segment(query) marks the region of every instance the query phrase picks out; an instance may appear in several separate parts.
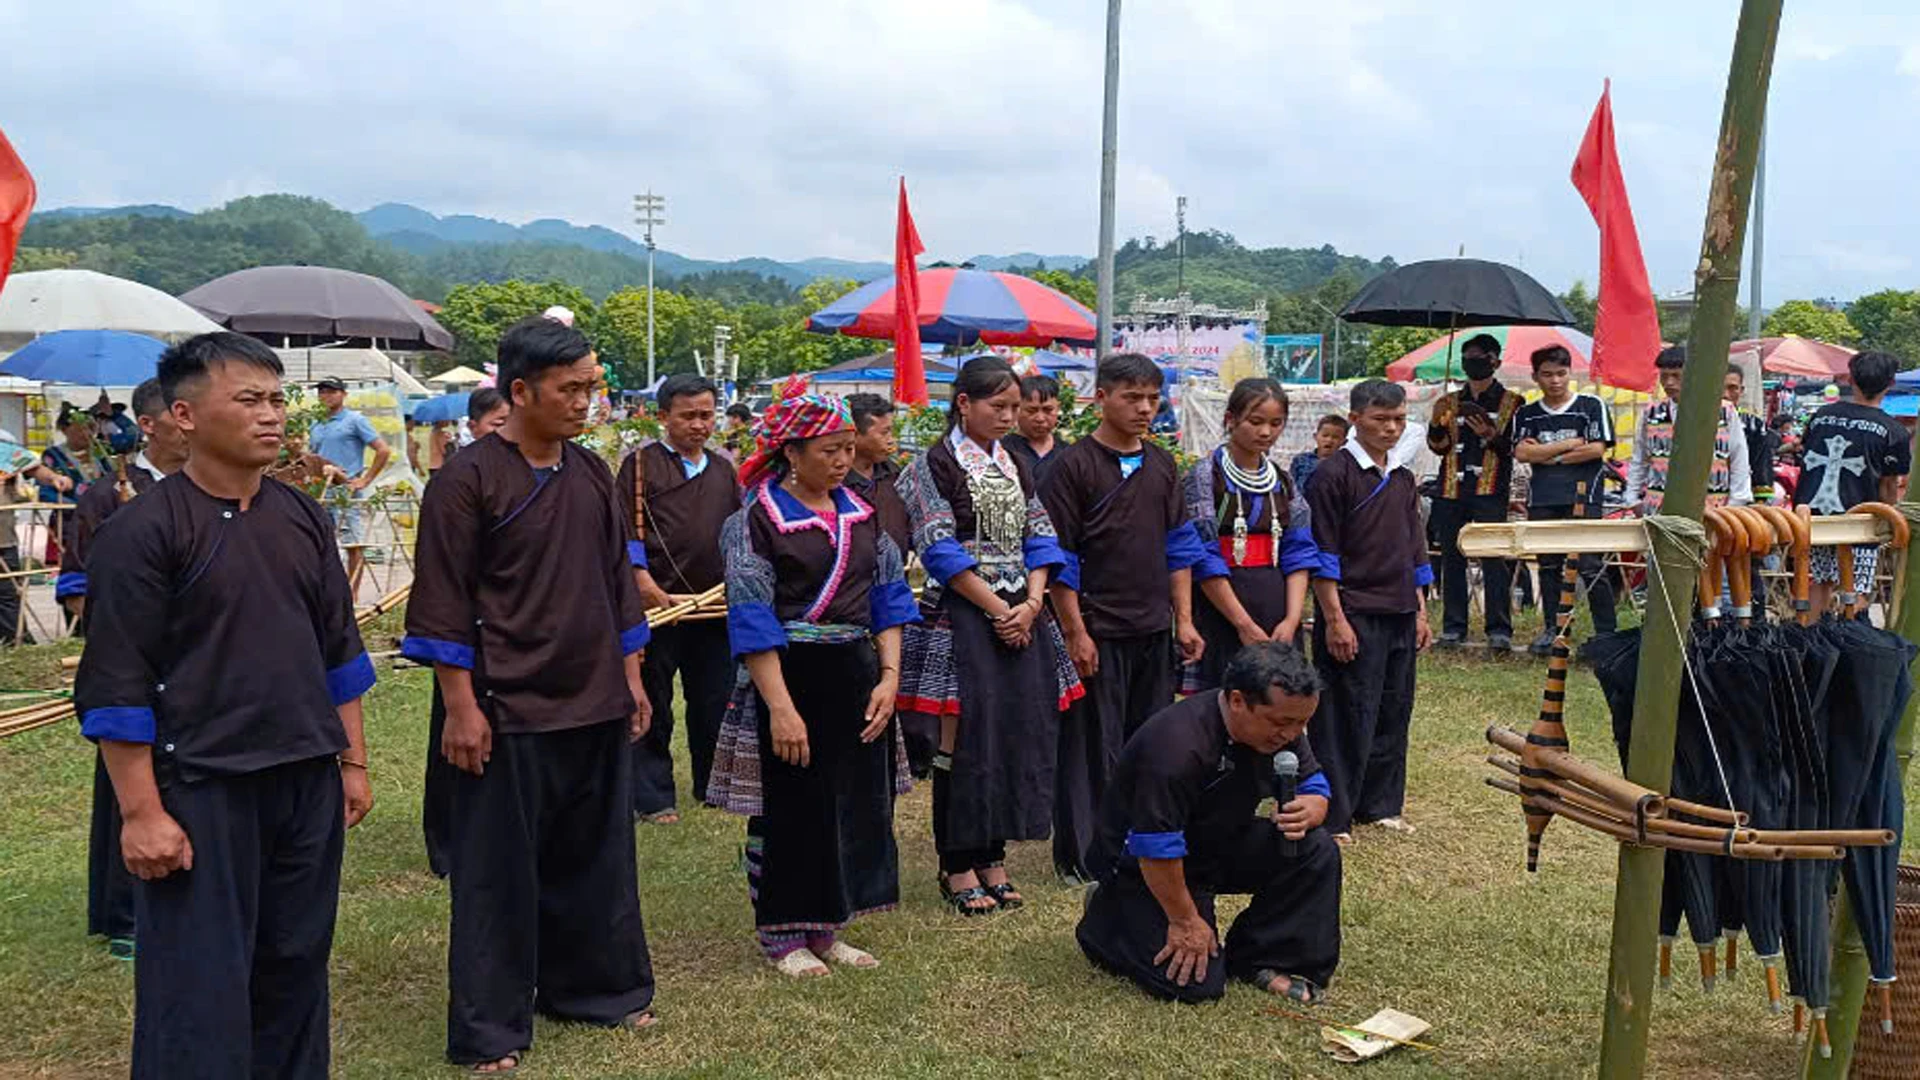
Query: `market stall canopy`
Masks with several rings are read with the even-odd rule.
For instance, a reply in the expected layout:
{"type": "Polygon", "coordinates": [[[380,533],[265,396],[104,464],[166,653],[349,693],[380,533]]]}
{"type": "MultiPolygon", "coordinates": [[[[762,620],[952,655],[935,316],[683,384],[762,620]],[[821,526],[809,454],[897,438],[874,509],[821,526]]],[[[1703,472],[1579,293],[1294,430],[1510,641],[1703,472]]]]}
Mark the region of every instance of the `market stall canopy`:
{"type": "Polygon", "coordinates": [[[423,380],[429,384],[447,386],[476,386],[486,381],[489,376],[485,373],[462,365],[423,380]]]}
{"type": "Polygon", "coordinates": [[[274,350],[282,361],[288,381],[310,385],[323,378],[337,378],[349,384],[393,383],[398,393],[404,396],[430,396],[434,391],[379,349],[339,348],[296,348],[274,350]]]}
{"type": "Polygon", "coordinates": [[[1764,372],[1839,382],[1851,382],[1847,363],[1857,351],[1851,348],[1791,335],[1734,341],[1729,348],[1730,354],[1759,351],[1764,372]]]}
{"type": "Polygon", "coordinates": [[[11,274],[0,289],[0,349],[21,345],[40,335],[63,330],[114,330],[147,335],[171,341],[221,329],[218,325],[179,299],[140,283],[90,270],[60,269],[11,274]]]}
{"type": "Polygon", "coordinates": [[[181,299],[228,328],[257,336],[286,335],[327,335],[378,340],[393,346],[451,350],[453,336],[403,292],[383,279],[346,270],[311,266],[266,266],[243,270],[217,278],[182,295],[181,299]]]}
{"type": "MultiPolygon", "coordinates": [[[[1090,345],[1097,335],[1094,313],[1070,297],[1032,279],[1016,274],[939,266],[918,272],[918,319],[923,343],[1045,346],[1057,342],[1090,345]]],[[[870,338],[892,339],[894,332],[895,298],[894,276],[889,275],[867,283],[809,317],[808,330],[870,338]]]]}
{"type": "MultiPolygon", "coordinates": [[[[1564,346],[1571,355],[1573,376],[1581,381],[1589,378],[1592,337],[1570,327],[1550,326],[1492,326],[1475,328],[1473,334],[1490,334],[1501,343],[1501,362],[1497,377],[1510,386],[1526,387],[1532,383],[1531,357],[1534,351],[1552,345],[1564,346]]],[[[1387,366],[1387,377],[1397,382],[1422,381],[1441,381],[1446,378],[1448,340],[1443,336],[1413,350],[1387,366]]],[[[1452,367],[1455,377],[1460,374],[1456,343],[1452,367]]]]}
{"type": "Polygon", "coordinates": [[[160,355],[168,344],[154,337],[114,330],[61,330],[38,337],[0,362],[0,373],[44,383],[58,383],[102,387],[133,386],[155,376],[160,355]]]}
{"type": "MultiPolygon", "coordinates": [[[[892,382],[895,353],[890,350],[879,354],[848,360],[811,373],[813,383],[824,385],[873,382],[892,382]]],[[[924,361],[926,378],[929,383],[950,383],[955,379],[956,367],[928,356],[924,361]]]]}

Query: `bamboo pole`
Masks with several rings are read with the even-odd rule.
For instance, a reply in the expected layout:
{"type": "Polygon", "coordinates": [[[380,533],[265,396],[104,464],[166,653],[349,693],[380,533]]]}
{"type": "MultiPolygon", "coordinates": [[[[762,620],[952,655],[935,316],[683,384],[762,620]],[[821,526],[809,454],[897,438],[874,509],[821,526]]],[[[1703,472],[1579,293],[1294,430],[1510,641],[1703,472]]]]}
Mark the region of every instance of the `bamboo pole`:
{"type": "MultiPolygon", "coordinates": [[[[1695,311],[1662,513],[1699,520],[1703,508],[1735,311],[1752,184],[1783,0],[1743,0],[1732,52],[1695,283],[1695,311]]],[[[1657,956],[1657,920],[1665,857],[1659,849],[1620,845],[1599,1077],[1605,1080],[1645,1077],[1657,956]]],[[[1670,787],[1689,607],[1697,572],[1681,560],[1661,561],[1657,551],[1647,561],[1661,573],[1650,582],[1627,771],[1629,780],[1662,793],[1670,787]]]]}
{"type": "MultiPolygon", "coordinates": [[[[1835,945],[1830,979],[1831,1001],[1826,1022],[1832,1056],[1823,1058],[1810,1038],[1803,1056],[1802,1076],[1807,1080],[1841,1080],[1848,1075],[1865,1005],[1869,966],[1844,882],[1837,895],[1831,940],[1835,945]]],[[[1901,557],[1889,628],[1910,642],[1920,642],[1920,596],[1915,595],[1915,582],[1919,580],[1920,544],[1909,543],[1901,557]]],[[[1920,710],[1920,694],[1909,696],[1895,739],[1896,755],[1903,781],[1911,765],[1920,710]]],[[[1910,483],[1903,502],[1910,507],[1920,503],[1920,489],[1910,483]]],[[[1920,432],[1916,432],[1914,447],[1920,451],[1920,432]]],[[[1920,662],[1915,663],[1915,675],[1920,678],[1920,662]]]]}

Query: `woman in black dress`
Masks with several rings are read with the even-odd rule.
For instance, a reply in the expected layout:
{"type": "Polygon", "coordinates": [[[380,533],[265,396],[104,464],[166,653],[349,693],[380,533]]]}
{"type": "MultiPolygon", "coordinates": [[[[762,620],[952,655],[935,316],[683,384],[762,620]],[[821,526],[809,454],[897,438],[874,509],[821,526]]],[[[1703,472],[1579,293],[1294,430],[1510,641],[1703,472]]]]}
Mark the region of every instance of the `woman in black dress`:
{"type": "Polygon", "coordinates": [[[919,726],[938,740],[932,775],[933,831],[943,894],[960,914],[978,915],[1019,906],[1023,900],[1004,867],[1007,841],[1044,839],[1050,834],[1059,713],[1083,692],[1044,599],[1051,572],[1067,562],[1027,465],[1001,446],[1021,403],[1021,383],[1007,362],[996,357],[977,357],[963,366],[955,381],[947,434],[895,479],[928,580],[922,603],[923,622],[906,630],[900,707],[903,724],[919,726]]]}

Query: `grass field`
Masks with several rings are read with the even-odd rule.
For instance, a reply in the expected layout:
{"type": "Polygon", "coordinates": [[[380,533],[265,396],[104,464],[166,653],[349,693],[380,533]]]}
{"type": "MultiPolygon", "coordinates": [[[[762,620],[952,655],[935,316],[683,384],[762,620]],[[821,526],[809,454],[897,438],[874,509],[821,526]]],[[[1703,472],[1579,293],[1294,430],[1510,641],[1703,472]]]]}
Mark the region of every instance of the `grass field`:
{"type": "MultiPolygon", "coordinates": [[[[643,903],[659,987],[660,1028],[642,1036],[541,1022],[522,1074],[543,1077],[1050,1077],[1055,1076],[1334,1077],[1350,1070],[1321,1055],[1315,1025],[1265,1014],[1266,996],[1238,985],[1216,1006],[1160,1005],[1089,969],[1072,940],[1080,896],[1053,883],[1046,844],[1023,845],[1011,863],[1030,900],[1022,912],[962,922],[937,901],[924,788],[901,801],[903,908],[855,925],[848,938],[883,958],[880,970],[794,984],[776,975],[757,957],[738,859],[740,820],[696,809],[679,825],[643,827],[638,838],[643,903]]],[[[1363,1067],[1369,1078],[1590,1076],[1597,1057],[1615,863],[1614,845],[1562,821],[1549,830],[1542,872],[1531,880],[1522,870],[1523,828],[1514,802],[1482,785],[1485,724],[1527,725],[1539,707],[1540,664],[1469,656],[1424,660],[1410,762],[1411,839],[1363,829],[1346,862],[1343,963],[1330,1001],[1315,1015],[1352,1022],[1388,1005],[1428,1018],[1435,1052],[1401,1050],[1363,1067]]],[[[92,752],[69,725],[0,740],[0,1078],[124,1075],[131,1020],[131,969],[84,936],[85,847],[92,752]]],[[[349,838],[333,967],[335,1066],[340,1077],[443,1076],[447,889],[426,871],[418,824],[428,676],[384,670],[367,712],[377,807],[349,838]]],[[[1767,1017],[1755,963],[1711,997],[1701,994],[1685,949],[1675,990],[1656,1002],[1652,1075],[1665,1078],[1782,1078],[1796,1075],[1797,1051],[1785,1021],[1767,1017]]],[[[1575,672],[1569,709],[1575,746],[1593,761],[1609,760],[1600,700],[1590,676],[1575,672]]],[[[48,685],[58,674],[53,650],[28,650],[4,662],[0,686],[48,685]]]]}

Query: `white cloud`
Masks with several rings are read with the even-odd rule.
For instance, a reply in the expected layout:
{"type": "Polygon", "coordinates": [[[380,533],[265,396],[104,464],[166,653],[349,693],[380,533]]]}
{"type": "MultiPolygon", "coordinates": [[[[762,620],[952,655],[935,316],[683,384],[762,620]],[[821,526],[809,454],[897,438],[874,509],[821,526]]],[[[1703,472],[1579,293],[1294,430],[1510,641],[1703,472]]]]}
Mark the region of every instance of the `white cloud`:
{"type": "MultiPolygon", "coordinates": [[[[670,198],[664,245],[695,256],[888,257],[896,177],[907,175],[921,231],[937,258],[1019,250],[1091,254],[1096,232],[1104,23],[1102,5],[1079,0],[816,0],[578,0],[532,5],[514,0],[348,0],[320,5],[271,0],[120,0],[109,5],[0,0],[0,37],[14,46],[0,72],[0,121],[37,174],[46,205],[163,201],[198,208],[244,193],[293,189],[355,210],[387,199],[517,221],[549,216],[628,229],[628,195],[650,185],[670,198]]],[[[1119,211],[1122,236],[1171,233],[1174,195],[1189,195],[1192,227],[1225,229],[1251,244],[1322,245],[1405,260],[1468,251],[1516,260],[1554,287],[1594,275],[1595,235],[1566,172],[1603,78],[1611,75],[1623,160],[1656,288],[1684,282],[1695,258],[1735,4],[1620,0],[1603,19],[1525,0],[1354,0],[1194,0],[1181,4],[1127,4],[1123,23],[1119,211]]],[[[1920,222],[1904,212],[1920,149],[1884,133],[1911,127],[1904,76],[1920,76],[1919,34],[1920,10],[1891,5],[1865,13],[1799,4],[1788,13],[1773,88],[1769,301],[1911,284],[1912,266],[1884,254],[1920,247],[1920,222]]]]}

